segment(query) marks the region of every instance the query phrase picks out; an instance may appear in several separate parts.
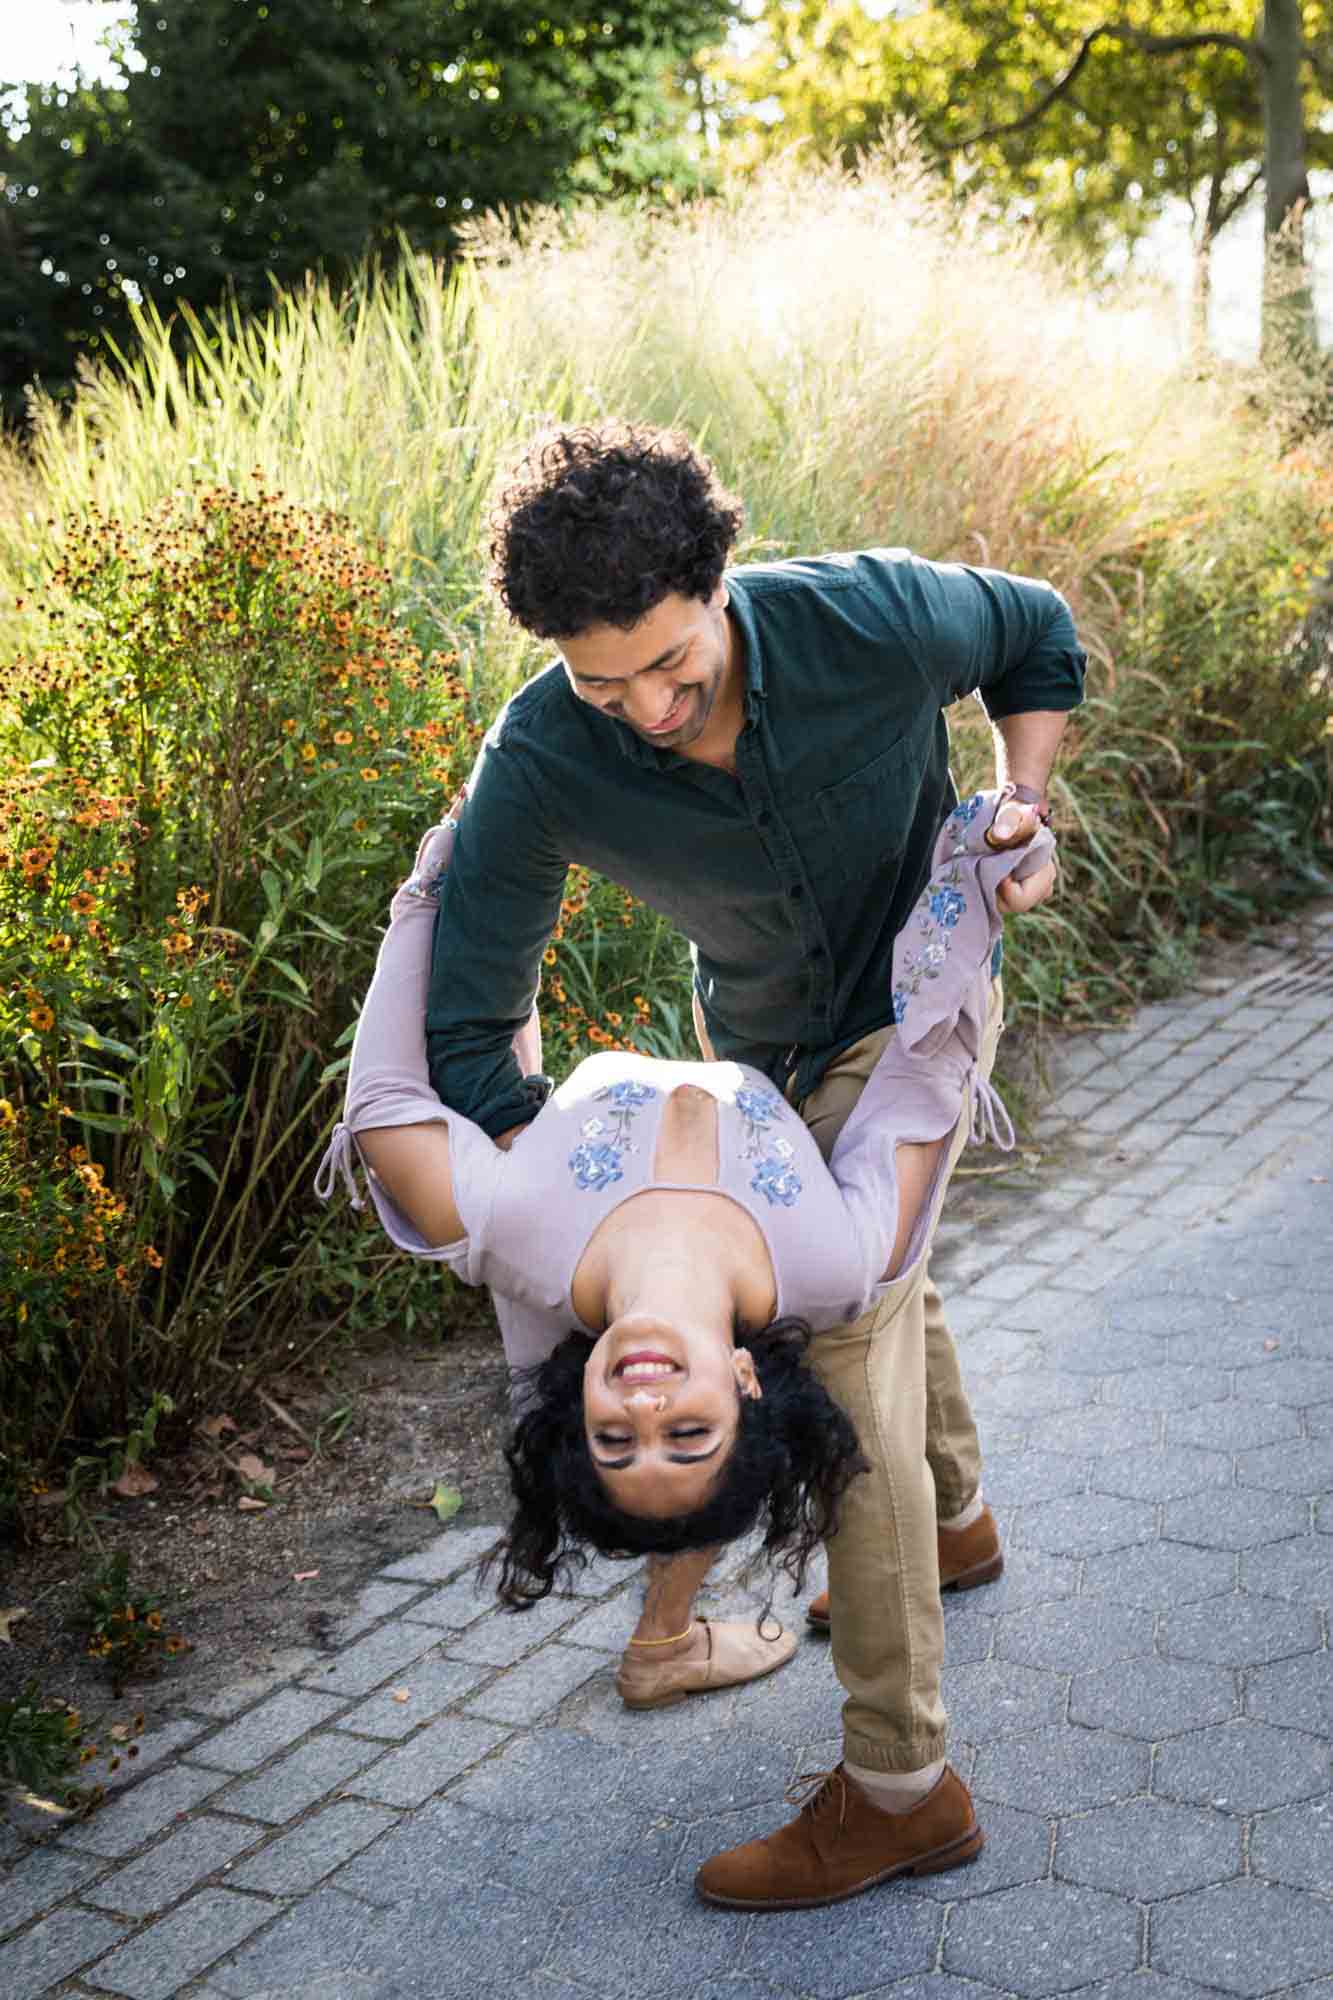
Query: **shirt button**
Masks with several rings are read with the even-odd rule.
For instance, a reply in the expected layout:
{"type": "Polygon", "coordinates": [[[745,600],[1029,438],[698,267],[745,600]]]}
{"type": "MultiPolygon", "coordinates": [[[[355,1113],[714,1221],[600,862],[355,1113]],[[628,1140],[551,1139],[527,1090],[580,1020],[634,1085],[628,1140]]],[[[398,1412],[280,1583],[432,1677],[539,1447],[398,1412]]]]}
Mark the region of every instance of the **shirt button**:
{"type": "Polygon", "coordinates": [[[788,891],[789,898],[794,901],[800,900],[804,894],[804,886],[798,882],[789,886],[788,891]]]}
{"type": "Polygon", "coordinates": [[[769,826],[772,822],[773,814],[769,809],[761,809],[756,817],[757,825],[762,828],[769,826]]]}
{"type": "Polygon", "coordinates": [[[810,949],[810,956],[812,960],[817,961],[822,960],[826,954],[823,946],[819,944],[813,944],[810,949]]]}

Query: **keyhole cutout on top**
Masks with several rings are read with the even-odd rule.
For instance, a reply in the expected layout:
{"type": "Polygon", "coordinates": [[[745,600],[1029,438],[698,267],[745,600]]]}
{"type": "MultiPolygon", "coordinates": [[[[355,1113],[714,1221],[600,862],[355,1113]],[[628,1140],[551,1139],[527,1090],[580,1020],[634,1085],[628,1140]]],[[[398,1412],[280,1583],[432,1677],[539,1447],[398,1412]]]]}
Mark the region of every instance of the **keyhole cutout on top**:
{"type": "Polygon", "coordinates": [[[669,1094],[658,1129],[652,1169],[655,1180],[688,1183],[695,1186],[716,1185],[720,1176],[717,1100],[701,1087],[686,1084],[678,1087],[669,1094]]]}

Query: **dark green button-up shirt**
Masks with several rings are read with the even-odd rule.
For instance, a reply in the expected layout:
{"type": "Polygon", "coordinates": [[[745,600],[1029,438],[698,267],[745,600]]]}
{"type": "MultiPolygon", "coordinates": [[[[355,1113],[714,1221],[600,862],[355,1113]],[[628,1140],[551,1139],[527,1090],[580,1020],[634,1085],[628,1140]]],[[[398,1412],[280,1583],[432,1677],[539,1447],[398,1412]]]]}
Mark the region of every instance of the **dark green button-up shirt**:
{"type": "Polygon", "coordinates": [[[1078,706],[1085,662],[1067,604],[1048,584],[881,550],[741,568],[727,574],[731,610],[744,640],[745,702],[734,775],[655,747],[574,695],[559,662],[528,683],[507,704],[486,738],[441,893],[426,1017],[430,1075],[441,1099],[496,1135],[534,1115],[544,1093],[521,1078],[509,1042],[532,1008],[570,863],[578,862],[616,881],[673,921],[692,941],[696,984],[716,1056],[746,1061],[805,1095],[837,1052],[891,1019],[891,945],[925,882],[935,835],[954,802],[944,708],[975,691],[991,718],[1078,706]]]}

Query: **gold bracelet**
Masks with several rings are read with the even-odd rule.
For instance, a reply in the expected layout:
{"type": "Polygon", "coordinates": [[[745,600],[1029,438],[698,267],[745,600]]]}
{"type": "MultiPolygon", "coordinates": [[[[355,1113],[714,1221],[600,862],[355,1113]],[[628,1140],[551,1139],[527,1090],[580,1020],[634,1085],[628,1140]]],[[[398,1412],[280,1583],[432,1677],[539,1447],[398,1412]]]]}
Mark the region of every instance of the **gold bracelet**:
{"type": "Polygon", "coordinates": [[[635,1646],[654,1647],[677,1643],[691,1633],[694,1621],[692,1620],[682,1633],[666,1639],[647,1640],[631,1638],[628,1643],[635,1646]]]}

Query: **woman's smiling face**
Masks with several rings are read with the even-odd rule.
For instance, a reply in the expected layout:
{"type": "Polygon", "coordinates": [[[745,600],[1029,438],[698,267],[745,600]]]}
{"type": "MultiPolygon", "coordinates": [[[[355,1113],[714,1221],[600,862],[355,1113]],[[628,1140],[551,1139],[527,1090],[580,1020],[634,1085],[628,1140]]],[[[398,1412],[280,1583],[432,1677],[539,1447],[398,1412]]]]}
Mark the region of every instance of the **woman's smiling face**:
{"type": "Polygon", "coordinates": [[[584,1370],[583,1391],[585,1431],[590,1457],[611,1499],[625,1512],[658,1519],[691,1511],[702,1503],[726,1462],[738,1431],[741,1397],[758,1398],[762,1393],[748,1349],[734,1347],[729,1333],[686,1331],[641,1313],[614,1321],[592,1347],[584,1370]]]}

